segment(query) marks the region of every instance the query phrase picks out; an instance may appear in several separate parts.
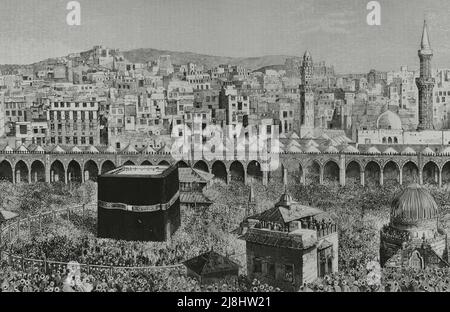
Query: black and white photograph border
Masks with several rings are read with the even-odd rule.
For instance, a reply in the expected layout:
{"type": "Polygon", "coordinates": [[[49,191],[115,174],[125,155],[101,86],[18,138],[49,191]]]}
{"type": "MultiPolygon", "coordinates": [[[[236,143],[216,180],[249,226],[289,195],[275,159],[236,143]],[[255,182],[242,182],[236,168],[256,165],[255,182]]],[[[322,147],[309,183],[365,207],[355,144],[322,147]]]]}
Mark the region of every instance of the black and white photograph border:
{"type": "Polygon", "coordinates": [[[105,292],[178,293],[174,307],[210,309],[217,308],[270,307],[277,293],[324,293],[449,292],[450,274],[447,233],[450,223],[450,92],[449,1],[434,0],[391,1],[339,0],[184,0],[78,0],[1,0],[0,21],[0,262],[0,293],[100,293],[105,292]],[[195,293],[230,293],[216,300],[191,295],[195,293]]]}

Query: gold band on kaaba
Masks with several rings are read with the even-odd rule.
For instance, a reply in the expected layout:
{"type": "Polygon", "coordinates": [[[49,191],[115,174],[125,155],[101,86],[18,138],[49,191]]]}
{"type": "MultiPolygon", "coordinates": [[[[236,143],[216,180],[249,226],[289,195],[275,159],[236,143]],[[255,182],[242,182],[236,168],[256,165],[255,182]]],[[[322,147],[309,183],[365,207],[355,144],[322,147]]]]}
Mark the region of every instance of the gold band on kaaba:
{"type": "Polygon", "coordinates": [[[166,203],[151,205],[142,205],[142,206],[123,204],[125,203],[114,203],[102,201],[98,201],[98,207],[100,208],[112,210],[121,210],[133,212],[144,212],[163,211],[168,209],[178,200],[180,196],[180,192],[179,191],[166,203]]]}

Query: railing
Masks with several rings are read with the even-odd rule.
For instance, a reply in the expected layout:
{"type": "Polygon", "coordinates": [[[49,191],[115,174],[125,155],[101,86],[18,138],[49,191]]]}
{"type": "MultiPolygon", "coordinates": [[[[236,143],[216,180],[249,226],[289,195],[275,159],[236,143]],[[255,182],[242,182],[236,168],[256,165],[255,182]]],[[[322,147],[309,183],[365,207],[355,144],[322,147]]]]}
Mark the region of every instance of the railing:
{"type": "MultiPolygon", "coordinates": [[[[43,226],[46,221],[54,222],[58,216],[70,220],[71,216],[77,212],[81,211],[84,220],[87,211],[96,211],[96,203],[86,205],[79,205],[63,208],[56,210],[50,211],[29,217],[9,222],[5,225],[0,224],[0,261],[6,260],[10,267],[24,271],[35,268],[39,268],[46,272],[58,271],[63,273],[66,272],[69,262],[63,262],[40,259],[34,259],[26,258],[21,255],[14,254],[11,247],[14,243],[20,241],[23,234],[30,238],[37,232],[32,229],[37,227],[38,235],[42,233],[43,226]]],[[[85,264],[79,264],[80,271],[84,273],[90,274],[94,272],[103,272],[111,275],[119,271],[145,271],[164,270],[179,269],[183,267],[183,264],[178,264],[162,266],[147,266],[125,267],[85,264]]]]}

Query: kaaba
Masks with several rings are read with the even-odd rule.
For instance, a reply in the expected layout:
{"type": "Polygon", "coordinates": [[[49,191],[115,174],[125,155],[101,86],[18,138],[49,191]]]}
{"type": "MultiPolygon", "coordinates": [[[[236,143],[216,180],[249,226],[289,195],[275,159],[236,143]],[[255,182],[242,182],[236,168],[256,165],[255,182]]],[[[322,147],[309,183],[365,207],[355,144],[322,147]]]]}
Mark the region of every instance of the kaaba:
{"type": "Polygon", "coordinates": [[[97,229],[99,238],[106,238],[131,241],[167,241],[177,230],[181,224],[178,168],[165,166],[124,166],[101,175],[98,179],[98,218],[97,229]]]}

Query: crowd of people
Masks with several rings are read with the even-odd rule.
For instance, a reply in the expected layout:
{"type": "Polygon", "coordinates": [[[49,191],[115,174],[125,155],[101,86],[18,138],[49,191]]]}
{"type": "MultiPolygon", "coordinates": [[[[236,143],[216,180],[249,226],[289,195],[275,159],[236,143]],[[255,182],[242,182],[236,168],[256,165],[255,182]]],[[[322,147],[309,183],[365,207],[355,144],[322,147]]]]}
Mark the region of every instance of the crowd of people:
{"type": "Polygon", "coordinates": [[[88,273],[79,271],[75,272],[68,268],[44,269],[40,266],[30,266],[25,269],[18,269],[3,261],[0,265],[0,292],[280,292],[280,289],[261,282],[257,280],[250,281],[244,276],[232,280],[226,279],[207,284],[200,284],[198,280],[187,276],[185,269],[181,267],[168,269],[148,270],[135,269],[95,270],[88,273]]]}
{"type": "MultiPolygon", "coordinates": [[[[248,198],[248,193],[240,187],[232,184],[219,186],[214,194],[215,204],[205,211],[184,211],[182,226],[170,243],[144,243],[97,239],[94,230],[95,217],[89,218],[73,215],[70,220],[61,220],[45,225],[44,233],[20,241],[12,245],[12,252],[27,258],[64,262],[75,261],[92,267],[88,271],[85,265],[77,277],[69,278],[65,268],[27,265],[8,266],[3,262],[0,277],[1,291],[173,291],[278,291],[274,287],[241,277],[238,283],[220,282],[205,287],[185,274],[183,266],[165,269],[142,269],[142,267],[167,266],[179,264],[211,248],[224,254],[245,255],[245,244],[238,245],[239,240],[230,233],[242,218],[248,198]]],[[[338,225],[339,235],[339,272],[302,286],[300,291],[447,291],[449,287],[448,269],[427,269],[423,271],[386,269],[374,271],[366,265],[377,261],[379,246],[379,230],[389,221],[389,202],[395,191],[387,188],[381,190],[361,189],[357,186],[344,187],[298,186],[291,188],[291,193],[302,202],[318,207],[329,212],[338,225]]],[[[264,188],[257,186],[253,189],[258,193],[253,209],[260,212],[276,201],[284,190],[282,186],[276,185],[264,193],[264,188]]],[[[245,268],[245,258],[242,263],[245,268]]]]}
{"type": "Polygon", "coordinates": [[[104,266],[127,267],[164,266],[178,264],[188,259],[191,255],[189,243],[184,241],[177,241],[170,244],[162,243],[133,242],[104,239],[97,239],[91,236],[72,237],[53,235],[50,234],[44,237],[33,237],[31,240],[17,243],[12,246],[12,252],[29,259],[37,259],[64,262],[76,261],[83,264],[104,266]]]}
{"type": "Polygon", "coordinates": [[[423,270],[416,270],[408,268],[390,268],[381,270],[379,273],[372,273],[362,269],[351,270],[350,272],[341,272],[329,275],[312,283],[308,283],[302,286],[300,291],[307,292],[446,292],[450,291],[450,270],[447,268],[427,268],[423,270]],[[374,281],[378,279],[378,283],[374,281]]]}

